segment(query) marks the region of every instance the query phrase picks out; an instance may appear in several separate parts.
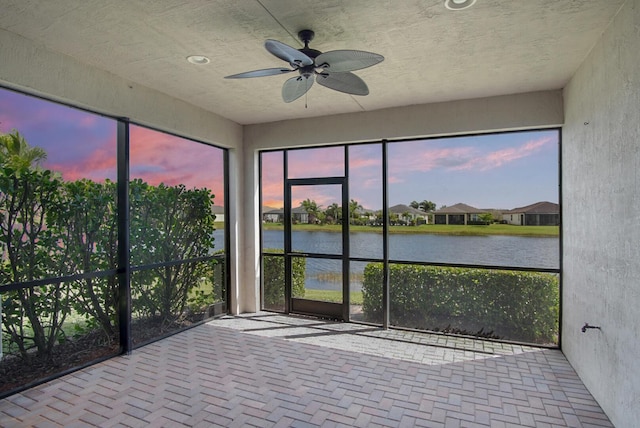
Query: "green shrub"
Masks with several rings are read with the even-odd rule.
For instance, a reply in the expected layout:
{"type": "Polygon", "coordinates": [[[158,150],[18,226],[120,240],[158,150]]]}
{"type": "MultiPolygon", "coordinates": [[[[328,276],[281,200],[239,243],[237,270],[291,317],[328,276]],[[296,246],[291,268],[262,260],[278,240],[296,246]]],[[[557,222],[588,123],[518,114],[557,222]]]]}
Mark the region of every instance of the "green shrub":
{"type": "MultiPolygon", "coordinates": [[[[203,276],[198,278],[196,286],[189,291],[188,302],[189,311],[193,314],[198,314],[203,313],[208,318],[211,314],[211,306],[217,303],[226,301],[225,272],[226,267],[224,259],[215,259],[201,263],[203,276]]],[[[215,252],[218,254],[223,254],[223,250],[215,252]]]]}
{"type": "MultiPolygon", "coordinates": [[[[390,294],[390,324],[399,326],[437,331],[443,330],[468,334],[535,343],[557,343],[559,296],[558,279],[556,275],[543,273],[410,265],[391,265],[389,274],[390,294]]],[[[370,262],[365,268],[365,278],[363,284],[363,309],[366,320],[379,323],[382,318],[382,285],[383,264],[370,262]]]]}
{"type": "MultiPolygon", "coordinates": [[[[157,186],[152,186],[136,178],[130,182],[131,204],[130,236],[132,265],[142,265],[188,259],[208,256],[214,246],[215,215],[211,212],[214,196],[209,189],[187,189],[185,185],[168,186],[161,183],[157,186]]],[[[186,307],[190,291],[198,285],[199,279],[208,275],[209,268],[204,263],[184,263],[153,269],[141,270],[133,273],[131,282],[133,311],[145,317],[159,317],[166,322],[172,322],[182,317],[186,307]]]]}
{"type": "MultiPolygon", "coordinates": [[[[109,180],[99,183],[86,179],[63,182],[60,191],[61,205],[49,215],[47,226],[61,236],[66,252],[67,265],[70,272],[81,272],[85,273],[113,269],[117,268],[117,228],[116,183],[109,180]]],[[[89,331],[100,327],[109,337],[117,333],[118,278],[115,274],[103,277],[86,278],[75,281],[71,289],[70,306],[85,318],[84,328],[89,331]]]]}
{"type": "MultiPolygon", "coordinates": [[[[285,278],[285,268],[284,257],[280,256],[273,256],[265,255],[263,258],[263,305],[265,309],[280,310],[284,310],[285,296],[284,290],[285,278]]],[[[297,257],[292,259],[292,293],[293,297],[304,297],[305,291],[305,281],[306,259],[301,257],[297,257]]],[[[283,251],[278,249],[266,249],[265,252],[274,253],[283,253],[283,251]]]]}
{"type": "MultiPolygon", "coordinates": [[[[5,159],[0,165],[0,284],[27,282],[49,277],[60,276],[65,273],[66,249],[57,243],[63,238],[47,226],[48,219],[61,205],[60,195],[61,181],[57,175],[48,170],[32,169],[27,165],[16,169],[5,159]]],[[[70,283],[60,283],[36,287],[27,287],[3,294],[2,323],[8,341],[17,348],[21,356],[26,357],[34,347],[39,358],[49,358],[55,345],[64,339],[63,325],[69,310],[70,283]]]]}

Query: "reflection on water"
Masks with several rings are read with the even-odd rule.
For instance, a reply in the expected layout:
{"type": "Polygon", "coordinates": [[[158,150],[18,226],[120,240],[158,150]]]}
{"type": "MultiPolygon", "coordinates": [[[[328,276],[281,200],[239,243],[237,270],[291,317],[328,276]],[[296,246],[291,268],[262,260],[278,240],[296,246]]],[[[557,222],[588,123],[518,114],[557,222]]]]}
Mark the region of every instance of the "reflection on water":
{"type": "MultiPolygon", "coordinates": [[[[389,239],[389,254],[391,260],[429,262],[516,267],[546,268],[559,269],[559,239],[555,237],[487,236],[464,236],[421,234],[390,234],[389,239]]],[[[329,254],[341,254],[342,242],[340,233],[308,231],[292,231],[292,243],[294,250],[303,252],[329,254]]],[[[307,259],[307,288],[341,290],[340,261],[312,259],[307,259]]],[[[382,234],[376,233],[359,232],[350,234],[350,257],[382,259],[382,234]]],[[[276,230],[263,231],[263,249],[276,248],[283,248],[284,232],[276,230]]],[[[352,263],[351,272],[354,277],[352,283],[352,290],[360,290],[365,263],[352,263]]]]}

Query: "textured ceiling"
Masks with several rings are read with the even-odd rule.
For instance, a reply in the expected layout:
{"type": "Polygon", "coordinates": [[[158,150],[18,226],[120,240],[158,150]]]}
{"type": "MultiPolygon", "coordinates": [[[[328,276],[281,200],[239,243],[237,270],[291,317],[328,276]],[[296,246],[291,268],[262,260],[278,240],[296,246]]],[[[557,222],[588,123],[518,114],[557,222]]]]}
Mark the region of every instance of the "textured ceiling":
{"type": "Polygon", "coordinates": [[[81,62],[188,102],[241,124],[249,124],[351,112],[367,111],[390,107],[562,88],[580,65],[625,0],[478,0],[472,8],[461,11],[450,11],[444,7],[444,0],[120,0],[0,0],[0,28],[20,35],[50,50],[70,56],[81,62]],[[275,39],[298,48],[302,46],[295,35],[307,27],[317,33],[310,47],[320,50],[353,49],[375,52],[386,57],[383,63],[355,72],[369,85],[370,95],[362,97],[344,94],[316,85],[302,98],[287,105],[281,100],[281,86],[290,75],[249,79],[227,80],[224,76],[254,69],[287,66],[284,62],[269,54],[263,47],[265,39],[275,39]],[[208,65],[192,65],[184,59],[191,54],[205,55],[212,60],[208,65]]]}

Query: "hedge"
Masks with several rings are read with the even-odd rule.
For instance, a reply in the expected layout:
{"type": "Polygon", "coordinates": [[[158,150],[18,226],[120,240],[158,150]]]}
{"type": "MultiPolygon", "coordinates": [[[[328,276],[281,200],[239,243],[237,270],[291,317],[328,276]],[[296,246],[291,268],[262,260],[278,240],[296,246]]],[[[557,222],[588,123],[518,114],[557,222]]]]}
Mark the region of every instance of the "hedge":
{"type": "MultiPolygon", "coordinates": [[[[285,280],[285,270],[284,257],[264,255],[263,260],[263,304],[265,309],[280,310],[284,310],[285,296],[284,288],[285,280]]],[[[293,297],[304,297],[305,291],[305,281],[306,259],[302,257],[292,258],[292,293],[293,297]]],[[[264,252],[271,253],[283,253],[282,249],[265,249],[264,252]]]]}
{"type": "MultiPolygon", "coordinates": [[[[546,344],[557,343],[559,310],[559,282],[556,275],[544,273],[411,265],[391,265],[389,274],[390,294],[390,325],[438,331],[443,331],[534,343],[546,344]]],[[[365,320],[379,323],[382,318],[382,292],[383,264],[371,263],[365,266],[363,288],[363,309],[365,320]]]]}
{"type": "MultiPolygon", "coordinates": [[[[27,162],[20,162],[5,148],[24,145],[21,150],[31,150],[17,132],[13,134],[0,134],[0,197],[0,285],[4,285],[92,272],[102,272],[117,268],[117,240],[118,234],[116,184],[112,181],[96,182],[86,179],[65,182],[55,171],[33,167],[27,162]]],[[[74,335],[78,336],[98,330],[111,339],[118,331],[118,279],[115,274],[2,291],[2,337],[11,350],[25,359],[35,352],[42,359],[50,359],[55,346],[67,339],[68,329],[66,323],[72,316],[76,321],[74,335]]],[[[168,186],[163,184],[152,186],[139,179],[130,181],[130,244],[132,265],[144,265],[209,256],[214,246],[215,215],[210,211],[215,197],[209,189],[187,189],[184,185],[168,186]]],[[[131,277],[133,319],[158,319],[164,329],[167,325],[181,325],[188,316],[193,317],[194,304],[188,303],[194,288],[200,289],[199,303],[213,303],[214,261],[168,265],[161,268],[138,270],[131,277]]]]}

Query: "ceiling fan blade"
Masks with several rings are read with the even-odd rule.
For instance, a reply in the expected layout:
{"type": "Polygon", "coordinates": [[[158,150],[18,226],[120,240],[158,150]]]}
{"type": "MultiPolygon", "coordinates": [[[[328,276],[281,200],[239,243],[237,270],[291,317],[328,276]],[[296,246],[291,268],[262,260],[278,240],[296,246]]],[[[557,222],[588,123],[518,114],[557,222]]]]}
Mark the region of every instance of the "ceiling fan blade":
{"type": "Polygon", "coordinates": [[[369,91],[367,85],[361,78],[354,74],[349,72],[331,73],[324,71],[324,72],[317,74],[316,80],[318,84],[337,91],[355,95],[368,95],[369,91]]]}
{"type": "Polygon", "coordinates": [[[295,68],[311,65],[315,62],[305,54],[294,48],[276,40],[269,39],[265,41],[265,48],[273,55],[289,63],[295,68]]]}
{"type": "Polygon", "coordinates": [[[325,68],[332,72],[345,72],[357,70],[372,66],[383,61],[384,57],[381,55],[369,52],[354,50],[334,50],[318,55],[315,59],[315,64],[319,67],[325,68]]]}
{"type": "Polygon", "coordinates": [[[301,75],[296,77],[291,78],[286,81],[283,86],[282,91],[283,100],[288,103],[293,101],[297,99],[306,93],[310,89],[313,84],[313,79],[301,75]]]}
{"type": "Polygon", "coordinates": [[[263,69],[245,72],[227,76],[225,76],[226,79],[249,78],[258,77],[262,77],[276,75],[285,74],[296,70],[281,68],[269,68],[267,69],[263,69]]]}

